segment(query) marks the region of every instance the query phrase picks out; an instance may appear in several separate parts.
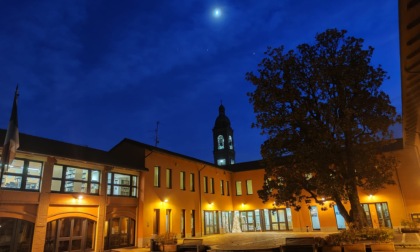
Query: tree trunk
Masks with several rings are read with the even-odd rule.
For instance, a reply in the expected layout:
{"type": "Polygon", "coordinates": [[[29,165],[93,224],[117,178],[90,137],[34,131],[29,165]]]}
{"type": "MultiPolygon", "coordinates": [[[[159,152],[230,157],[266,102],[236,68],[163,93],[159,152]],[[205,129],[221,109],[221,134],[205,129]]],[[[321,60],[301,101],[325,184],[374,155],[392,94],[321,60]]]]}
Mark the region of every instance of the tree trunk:
{"type": "Polygon", "coordinates": [[[350,214],[352,221],[347,224],[352,224],[354,228],[359,229],[366,227],[368,227],[368,223],[366,214],[363,208],[360,203],[360,200],[358,195],[358,191],[357,187],[355,183],[352,183],[349,187],[349,191],[348,193],[351,210],[350,208],[350,214]]]}

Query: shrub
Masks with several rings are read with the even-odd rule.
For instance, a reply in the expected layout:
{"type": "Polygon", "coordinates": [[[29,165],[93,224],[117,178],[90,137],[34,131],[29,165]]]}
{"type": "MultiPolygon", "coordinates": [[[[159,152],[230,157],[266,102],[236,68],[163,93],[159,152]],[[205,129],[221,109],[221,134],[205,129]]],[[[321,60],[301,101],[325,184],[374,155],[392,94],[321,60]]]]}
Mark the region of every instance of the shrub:
{"type": "Polygon", "coordinates": [[[376,243],[392,242],[393,238],[393,230],[388,228],[364,228],[362,229],[350,229],[341,231],[338,233],[330,234],[325,238],[325,242],[329,245],[339,245],[359,242],[363,241],[378,242],[376,243]]]}

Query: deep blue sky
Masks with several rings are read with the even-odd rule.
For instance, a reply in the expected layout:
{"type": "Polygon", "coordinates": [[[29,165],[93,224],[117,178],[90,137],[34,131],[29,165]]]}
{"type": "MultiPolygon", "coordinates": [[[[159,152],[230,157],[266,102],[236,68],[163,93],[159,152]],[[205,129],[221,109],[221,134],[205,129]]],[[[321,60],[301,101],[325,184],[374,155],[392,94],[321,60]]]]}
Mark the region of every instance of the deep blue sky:
{"type": "Polygon", "coordinates": [[[158,131],[159,147],[185,155],[212,162],[212,131],[221,99],[233,126],[237,163],[260,159],[259,148],[265,138],[250,126],[256,117],[245,93],[253,90],[253,86],[245,80],[245,72],[256,70],[268,46],[285,45],[287,51],[302,43],[313,43],[315,34],[330,28],[347,29],[349,35],[366,39],[364,44],[375,47],[373,63],[382,65],[391,78],[385,82],[383,88],[390,96],[399,113],[401,109],[397,0],[368,1],[364,0],[243,0],[227,1],[183,0],[67,1],[0,1],[0,128],[7,128],[15,86],[19,83],[20,95],[18,103],[19,125],[20,132],[105,150],[109,149],[126,137],[154,146],[156,122],[160,122],[158,131]],[[212,15],[215,8],[219,8],[222,14],[217,18],[212,15]]]}

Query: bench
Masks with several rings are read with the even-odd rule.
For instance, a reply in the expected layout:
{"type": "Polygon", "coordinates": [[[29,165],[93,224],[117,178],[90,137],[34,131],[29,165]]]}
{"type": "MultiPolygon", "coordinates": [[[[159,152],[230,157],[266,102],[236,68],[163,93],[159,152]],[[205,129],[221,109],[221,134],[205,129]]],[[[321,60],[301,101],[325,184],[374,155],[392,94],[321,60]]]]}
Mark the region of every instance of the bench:
{"type": "Polygon", "coordinates": [[[185,240],[184,238],[182,244],[178,244],[177,247],[177,252],[185,252],[189,251],[198,252],[202,252],[206,251],[206,247],[207,246],[203,245],[203,239],[190,239],[186,238],[185,240]]]}
{"type": "Polygon", "coordinates": [[[287,237],[285,241],[285,245],[281,245],[281,251],[284,252],[316,252],[318,247],[317,245],[318,241],[317,238],[313,237],[287,237]]]}

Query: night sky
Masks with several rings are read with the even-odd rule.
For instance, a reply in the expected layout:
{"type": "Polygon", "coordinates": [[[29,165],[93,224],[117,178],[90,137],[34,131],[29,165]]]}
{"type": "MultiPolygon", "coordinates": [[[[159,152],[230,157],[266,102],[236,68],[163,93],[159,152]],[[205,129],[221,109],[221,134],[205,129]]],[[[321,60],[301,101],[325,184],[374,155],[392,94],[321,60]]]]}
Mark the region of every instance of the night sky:
{"type": "MultiPolygon", "coordinates": [[[[381,64],[391,78],[384,82],[383,90],[389,94],[393,104],[401,114],[398,15],[397,0],[368,1],[364,0],[240,0],[230,1],[180,0],[70,1],[0,1],[0,128],[7,129],[15,87],[18,82],[20,94],[18,104],[19,130],[24,133],[104,150],[108,150],[124,138],[128,138],[155,146],[156,128],[158,120],[158,147],[213,163],[212,131],[221,100],[233,127],[237,163],[260,159],[260,146],[265,138],[251,125],[256,119],[246,93],[254,90],[252,84],[245,80],[245,72],[255,71],[268,46],[277,47],[283,44],[287,51],[302,43],[313,43],[315,35],[329,28],[347,29],[349,35],[365,39],[365,45],[374,47],[373,65],[381,64]]],[[[401,131],[397,130],[397,136],[401,137],[401,131]]]]}

